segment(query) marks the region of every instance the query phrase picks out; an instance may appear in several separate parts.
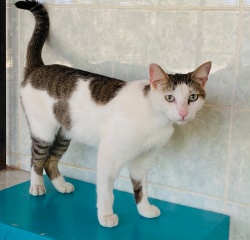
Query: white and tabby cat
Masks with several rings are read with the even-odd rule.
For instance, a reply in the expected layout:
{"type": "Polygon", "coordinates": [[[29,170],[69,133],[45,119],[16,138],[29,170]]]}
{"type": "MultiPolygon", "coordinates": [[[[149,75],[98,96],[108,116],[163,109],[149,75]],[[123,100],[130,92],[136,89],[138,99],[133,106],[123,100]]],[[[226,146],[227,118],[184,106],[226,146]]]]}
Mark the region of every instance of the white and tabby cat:
{"type": "Polygon", "coordinates": [[[123,166],[127,165],[129,170],[133,186],[135,199],[139,213],[144,217],[153,218],[160,215],[160,210],[155,206],[149,204],[147,193],[147,173],[157,153],[166,143],[174,132],[173,123],[184,124],[195,118],[196,114],[203,106],[206,94],[204,90],[211,67],[211,62],[205,63],[192,72],[185,74],[166,74],[158,64],[150,64],[149,69],[150,80],[128,82],[60,65],[44,65],[41,56],[41,52],[49,30],[49,20],[47,12],[41,3],[34,1],[20,1],[16,3],[16,7],[28,10],[33,13],[36,21],[34,32],[28,46],[24,80],[21,86],[21,98],[30,129],[32,141],[32,161],[30,194],[35,196],[45,194],[45,190],[42,172],[44,168],[58,192],[67,193],[74,191],[73,185],[65,181],[58,169],[58,162],[68,147],[72,138],[76,140],[89,145],[98,147],[97,172],[97,203],[99,224],[106,227],[113,227],[118,225],[118,217],[113,211],[113,184],[123,166]]]}

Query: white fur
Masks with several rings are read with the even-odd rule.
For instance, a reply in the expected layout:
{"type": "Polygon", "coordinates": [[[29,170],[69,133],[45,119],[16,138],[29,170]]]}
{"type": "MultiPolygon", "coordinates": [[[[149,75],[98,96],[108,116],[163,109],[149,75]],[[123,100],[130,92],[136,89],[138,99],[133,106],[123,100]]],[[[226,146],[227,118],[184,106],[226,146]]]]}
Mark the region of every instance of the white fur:
{"type": "MultiPolygon", "coordinates": [[[[153,89],[149,92],[149,96],[145,97],[143,93],[143,89],[145,85],[150,84],[147,80],[131,82],[124,86],[113,100],[103,105],[99,105],[92,100],[88,86],[89,82],[79,79],[77,87],[69,100],[72,127],[66,134],[67,137],[98,148],[97,175],[97,189],[98,197],[97,202],[99,223],[103,226],[112,227],[118,225],[118,216],[113,213],[113,205],[114,197],[112,191],[115,179],[124,165],[128,165],[131,176],[135,179],[143,182],[143,197],[141,203],[138,204],[138,210],[141,215],[149,218],[156,217],[160,215],[159,209],[149,204],[147,198],[147,173],[152,161],[160,148],[168,141],[174,130],[172,125],[175,121],[180,124],[185,123],[195,117],[196,112],[200,109],[203,104],[202,99],[189,105],[185,104],[186,98],[190,95],[189,88],[184,85],[177,87],[175,91],[170,93],[174,95],[176,99],[176,103],[170,103],[166,101],[162,92],[157,89],[153,89]],[[184,122],[178,113],[180,108],[188,108],[188,113],[184,122]]],[[[56,100],[49,96],[46,91],[33,89],[28,83],[21,91],[22,100],[33,135],[45,141],[53,141],[54,137],[59,125],[54,116],[52,109],[56,100]]],[[[73,186],[65,182],[62,176],[52,181],[58,192],[70,192],[74,190],[73,186]]],[[[36,195],[40,194],[40,186],[44,187],[43,182],[32,169],[31,194],[36,195]]]]}
{"type": "Polygon", "coordinates": [[[35,171],[34,168],[35,167],[32,167],[31,172],[31,185],[29,191],[31,195],[35,196],[44,195],[46,191],[44,184],[43,176],[38,175],[35,171]]]}
{"type": "Polygon", "coordinates": [[[38,90],[33,88],[30,83],[25,86],[26,87],[22,87],[20,91],[22,103],[25,109],[26,114],[28,122],[30,126],[31,134],[39,138],[44,141],[50,142],[54,142],[55,133],[60,125],[57,122],[53,113],[53,106],[56,100],[49,96],[46,91],[38,90]]]}
{"type": "Polygon", "coordinates": [[[69,193],[74,191],[74,186],[70,183],[65,181],[64,177],[61,174],[60,176],[53,180],[52,179],[52,183],[57,190],[58,191],[62,193],[69,193]]]}

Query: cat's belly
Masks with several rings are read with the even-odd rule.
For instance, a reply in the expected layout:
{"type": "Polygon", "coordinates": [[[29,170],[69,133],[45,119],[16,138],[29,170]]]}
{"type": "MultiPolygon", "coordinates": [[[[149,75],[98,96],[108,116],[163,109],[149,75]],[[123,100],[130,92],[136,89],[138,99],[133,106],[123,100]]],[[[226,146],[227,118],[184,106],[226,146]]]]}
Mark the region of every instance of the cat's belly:
{"type": "Polygon", "coordinates": [[[106,133],[112,114],[114,110],[112,102],[104,105],[98,105],[91,97],[88,87],[88,83],[80,80],[77,89],[69,100],[70,113],[71,119],[71,127],[67,134],[70,138],[75,140],[86,144],[92,146],[98,146],[101,140],[106,133]]]}
{"type": "Polygon", "coordinates": [[[98,128],[94,129],[93,130],[94,126],[90,124],[86,124],[86,121],[84,125],[78,124],[74,125],[67,133],[67,135],[69,138],[81,143],[83,143],[90,146],[98,147],[101,138],[100,135],[101,135],[99,130],[98,128]]]}

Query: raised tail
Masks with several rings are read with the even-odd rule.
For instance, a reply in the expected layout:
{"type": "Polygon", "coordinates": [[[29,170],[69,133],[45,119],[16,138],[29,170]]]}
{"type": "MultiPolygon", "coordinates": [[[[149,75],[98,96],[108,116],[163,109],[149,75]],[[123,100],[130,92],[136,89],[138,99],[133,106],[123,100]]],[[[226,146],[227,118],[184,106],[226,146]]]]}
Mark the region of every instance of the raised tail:
{"type": "Polygon", "coordinates": [[[15,3],[16,7],[21,9],[28,10],[34,15],[35,19],[35,27],[31,38],[28,46],[26,60],[25,74],[25,78],[36,68],[44,65],[42,58],[42,49],[48,34],[49,30],[49,19],[48,14],[46,10],[42,4],[36,1],[32,0],[28,1],[28,0],[24,1],[19,1],[15,3]]]}

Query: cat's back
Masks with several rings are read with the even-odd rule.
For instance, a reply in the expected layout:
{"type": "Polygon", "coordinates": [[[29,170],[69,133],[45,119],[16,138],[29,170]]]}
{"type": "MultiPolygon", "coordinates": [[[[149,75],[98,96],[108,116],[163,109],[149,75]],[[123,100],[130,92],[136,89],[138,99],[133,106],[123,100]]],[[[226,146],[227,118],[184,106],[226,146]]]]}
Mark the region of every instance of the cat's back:
{"type": "Polygon", "coordinates": [[[44,65],[33,70],[27,75],[22,83],[23,88],[30,84],[33,89],[39,90],[43,90],[47,92],[50,97],[57,99],[68,99],[76,89],[78,80],[81,79],[86,80],[90,78],[91,73],[81,70],[62,65],[56,64],[51,65],[44,65]]]}
{"type": "Polygon", "coordinates": [[[94,100],[102,104],[106,103],[115,96],[115,95],[122,87],[126,85],[126,82],[121,80],[101,75],[78,69],[77,69],[62,65],[55,64],[53,65],[47,65],[37,68],[33,71],[27,76],[25,78],[22,84],[22,88],[29,84],[35,89],[41,90],[45,90],[50,96],[56,99],[69,99],[72,94],[77,88],[77,83],[80,81],[85,81],[89,83],[87,85],[94,100]]]}

